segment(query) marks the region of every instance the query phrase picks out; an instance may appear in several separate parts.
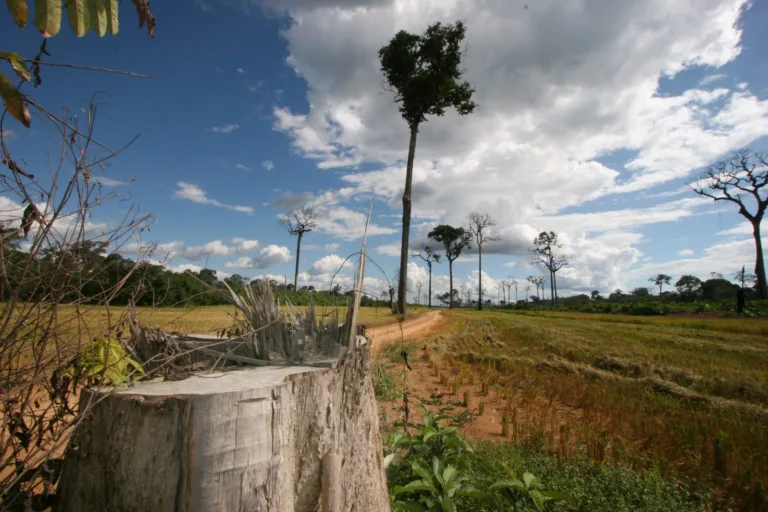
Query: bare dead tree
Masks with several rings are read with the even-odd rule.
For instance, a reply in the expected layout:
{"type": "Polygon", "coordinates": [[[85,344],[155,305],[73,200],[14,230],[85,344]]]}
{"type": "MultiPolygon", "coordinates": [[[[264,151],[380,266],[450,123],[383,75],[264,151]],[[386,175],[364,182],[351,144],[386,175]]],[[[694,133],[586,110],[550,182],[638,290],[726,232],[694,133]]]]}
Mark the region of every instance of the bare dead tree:
{"type": "Polygon", "coordinates": [[[122,219],[112,224],[93,220],[94,212],[102,205],[119,197],[118,193],[104,191],[97,178],[119,152],[107,149],[93,139],[98,107],[93,99],[77,116],[65,110],[58,116],[44,116],[50,123],[58,154],[49,155],[49,170],[41,172],[20,169],[9,143],[0,128],[0,149],[7,171],[0,171],[0,194],[7,202],[0,216],[0,302],[0,417],[0,467],[13,470],[0,472],[0,509],[18,510],[51,505],[55,497],[55,487],[62,456],[73,428],[81,419],[74,411],[87,412],[89,404],[79,404],[79,389],[97,379],[108,382],[116,380],[115,366],[124,363],[130,352],[120,341],[120,327],[126,309],[111,306],[114,299],[140,264],[136,263],[116,280],[106,278],[106,267],[91,255],[103,251],[115,251],[145,227],[151,217],[139,214],[135,205],[127,208],[122,219]],[[101,361],[94,348],[97,344],[111,353],[122,354],[115,360],[110,355],[101,361]]]}
{"type": "Polygon", "coordinates": [[[420,304],[420,301],[423,284],[421,281],[418,281],[415,286],[417,291],[416,302],[418,304],[420,304]]]}
{"type": "Polygon", "coordinates": [[[569,260],[567,256],[555,254],[555,249],[561,248],[562,246],[558,239],[558,235],[554,231],[546,232],[543,231],[534,239],[533,244],[531,263],[536,265],[541,264],[549,271],[550,277],[551,302],[554,307],[557,303],[557,292],[556,273],[569,264],[569,260]]]}
{"type": "Polygon", "coordinates": [[[518,298],[518,281],[515,279],[510,277],[507,283],[508,289],[508,294],[510,301],[511,299],[511,289],[514,288],[515,290],[515,304],[517,304],[518,298]]]}
{"type": "Polygon", "coordinates": [[[285,221],[287,229],[291,235],[297,236],[297,242],[296,259],[294,281],[294,291],[298,291],[298,281],[300,258],[300,252],[301,244],[304,234],[312,231],[317,228],[317,220],[319,216],[317,211],[310,206],[305,205],[294,209],[286,215],[285,221]]]}
{"type": "Polygon", "coordinates": [[[543,285],[545,281],[545,276],[530,276],[526,279],[536,287],[536,298],[543,301],[542,297],[544,289],[543,285]],[[542,294],[540,295],[539,291],[540,287],[542,294]]]}
{"type": "Polygon", "coordinates": [[[752,226],[755,248],[755,271],[757,292],[760,299],[768,299],[768,288],[761,236],[761,224],[768,206],[768,153],[758,152],[743,149],[733,153],[730,158],[717,162],[689,186],[697,194],[719,201],[731,202],[738,207],[739,214],[746,218],[752,226]]]}
{"type": "Polygon", "coordinates": [[[440,263],[441,256],[431,247],[425,244],[422,247],[420,251],[416,256],[423,260],[427,264],[429,276],[428,293],[429,298],[428,301],[428,307],[432,308],[432,267],[433,263],[440,263]]]}
{"type": "Polygon", "coordinates": [[[498,241],[502,237],[490,235],[490,231],[498,224],[488,214],[474,212],[469,214],[468,218],[469,222],[469,230],[477,243],[479,259],[478,290],[478,310],[482,310],[483,304],[482,271],[482,248],[485,243],[491,241],[498,241]]]}

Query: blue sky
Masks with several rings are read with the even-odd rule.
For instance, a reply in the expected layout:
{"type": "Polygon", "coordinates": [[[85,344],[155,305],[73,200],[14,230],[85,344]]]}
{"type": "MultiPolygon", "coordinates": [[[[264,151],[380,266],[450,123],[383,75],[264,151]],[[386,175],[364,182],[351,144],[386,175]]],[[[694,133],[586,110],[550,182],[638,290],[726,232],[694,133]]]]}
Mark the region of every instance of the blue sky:
{"type": "MultiPolygon", "coordinates": [[[[324,287],[344,257],[359,249],[365,212],[373,200],[372,256],[391,276],[398,263],[400,208],[408,132],[389,94],[382,90],[376,52],[397,30],[422,31],[429,22],[464,19],[468,25],[467,77],[477,89],[478,112],[466,119],[452,113],[424,124],[419,135],[414,182],[413,248],[436,223],[461,224],[471,211],[485,211],[497,220],[501,241],[489,247],[483,264],[493,296],[497,279],[540,274],[528,264],[527,250],[534,234],[543,229],[559,232],[573,261],[558,280],[564,293],[644,286],[652,273],[729,273],[754,265],[753,246],[739,216],[729,206],[700,200],[683,186],[706,165],[738,147],[768,150],[768,61],[762,51],[768,44],[768,5],[737,0],[638,0],[617,5],[606,0],[574,2],[542,1],[523,9],[523,2],[448,0],[437,5],[425,0],[308,0],[152,2],[158,28],[152,41],[136,26],[134,10],[123,8],[119,36],[75,38],[67,28],[49,42],[50,60],[154,74],[153,80],[60,68],[44,68],[43,84],[29,94],[43,106],[75,108],[101,90],[97,138],[116,148],[139,134],[140,138],[103,173],[105,188],[119,193],[121,200],[107,203],[94,214],[98,222],[115,222],[132,202],[155,217],[150,231],[142,234],[142,243],[158,243],[154,256],[176,270],[206,266],[226,274],[292,276],[296,246],[277,216],[307,201],[323,213],[319,229],[306,235],[301,255],[302,282],[324,287]]],[[[6,121],[11,148],[32,169],[46,169],[48,153],[56,152],[44,120],[37,116],[30,130],[6,121]]],[[[1,46],[31,58],[41,40],[32,26],[20,33],[3,10],[1,46]]],[[[471,253],[455,264],[458,285],[472,286],[476,279],[476,257],[471,253]]],[[[415,259],[408,270],[411,283],[426,282],[425,268],[415,259]]],[[[447,290],[447,265],[436,266],[435,291],[447,290]]],[[[375,294],[385,284],[372,269],[366,286],[375,294]]]]}

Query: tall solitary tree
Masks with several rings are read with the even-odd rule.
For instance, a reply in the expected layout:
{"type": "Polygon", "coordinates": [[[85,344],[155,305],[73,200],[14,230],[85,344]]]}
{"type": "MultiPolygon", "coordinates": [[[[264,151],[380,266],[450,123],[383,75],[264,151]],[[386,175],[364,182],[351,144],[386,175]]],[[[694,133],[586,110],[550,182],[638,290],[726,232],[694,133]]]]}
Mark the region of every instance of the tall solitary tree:
{"type": "Polygon", "coordinates": [[[297,236],[297,242],[296,259],[294,281],[294,290],[297,290],[300,258],[300,250],[302,239],[305,233],[313,231],[317,226],[316,221],[318,217],[318,212],[309,206],[303,206],[290,211],[286,217],[286,226],[290,234],[297,236]]]}
{"type": "MultiPolygon", "coordinates": [[[[465,248],[470,248],[471,234],[467,232],[461,227],[455,227],[448,225],[438,225],[427,234],[429,238],[439,243],[443,244],[445,251],[445,256],[449,263],[449,289],[453,291],[453,282],[452,267],[453,261],[457,259],[465,248]]],[[[453,308],[453,294],[450,298],[449,308],[453,308]]]]}
{"type": "Polygon", "coordinates": [[[708,197],[716,201],[725,201],[733,203],[738,207],[739,214],[746,218],[752,226],[756,256],[755,267],[756,289],[760,299],[768,299],[768,288],[761,236],[761,223],[768,208],[768,153],[758,153],[745,149],[734,152],[732,156],[715,164],[689,186],[697,194],[708,197]]]}
{"type": "Polygon", "coordinates": [[[409,126],[410,136],[405,185],[402,199],[403,207],[402,234],[400,266],[401,270],[398,291],[398,309],[401,314],[406,313],[406,298],[407,262],[411,213],[411,191],[416,141],[420,124],[427,121],[427,115],[443,116],[447,108],[453,107],[462,115],[469,115],[477,106],[472,100],[474,90],[468,82],[461,82],[462,71],[460,67],[462,55],[462,44],[467,30],[461,21],[454,24],[434,23],[421,35],[401,31],[385,46],[379,50],[381,68],[390,89],[395,95],[395,102],[399,104],[399,111],[409,126]]]}
{"type": "Polygon", "coordinates": [[[483,304],[482,271],[482,248],[485,243],[491,241],[497,241],[502,238],[498,236],[491,236],[489,232],[497,223],[488,214],[474,212],[469,214],[468,218],[469,222],[469,231],[474,238],[477,245],[479,258],[478,291],[478,310],[482,310],[483,304]]]}
{"type": "Polygon", "coordinates": [[[556,273],[570,263],[566,256],[556,254],[555,249],[563,247],[554,231],[549,232],[541,232],[533,242],[533,256],[531,262],[534,264],[542,264],[549,271],[550,277],[551,301],[553,306],[557,304],[557,292],[556,273]]]}
{"type": "Polygon", "coordinates": [[[429,275],[428,292],[429,297],[428,302],[428,307],[432,308],[432,263],[439,263],[441,256],[429,246],[424,244],[417,256],[427,263],[429,275]]]}
{"type": "Polygon", "coordinates": [[[661,273],[649,278],[649,282],[653,283],[659,287],[659,296],[661,299],[663,290],[663,285],[669,285],[671,281],[671,277],[667,275],[661,273]]]}

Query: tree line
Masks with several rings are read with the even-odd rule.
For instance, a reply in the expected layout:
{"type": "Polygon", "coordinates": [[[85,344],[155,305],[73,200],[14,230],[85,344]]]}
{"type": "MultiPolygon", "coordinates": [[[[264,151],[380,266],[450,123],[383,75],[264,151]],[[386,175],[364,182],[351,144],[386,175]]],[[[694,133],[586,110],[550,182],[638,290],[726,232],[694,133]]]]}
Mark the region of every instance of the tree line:
{"type": "MultiPolygon", "coordinates": [[[[25,239],[21,230],[7,229],[2,232],[2,260],[5,265],[4,279],[0,286],[0,301],[6,301],[14,290],[20,290],[19,299],[28,302],[45,301],[55,289],[66,286],[66,292],[62,297],[63,303],[126,305],[132,302],[139,306],[155,307],[160,306],[173,307],[227,305],[230,303],[211,290],[225,290],[227,286],[241,295],[247,285],[257,289],[262,279],[250,279],[239,274],[223,277],[218,276],[216,270],[206,268],[196,271],[174,272],[162,265],[143,260],[136,261],[109,250],[109,243],[90,240],[86,240],[60,248],[49,247],[40,251],[40,255],[34,259],[32,272],[46,279],[33,279],[25,269],[30,255],[21,249],[21,242],[25,239]]],[[[296,289],[292,283],[270,279],[272,289],[278,296],[296,305],[306,305],[311,301],[317,305],[344,304],[344,298],[352,295],[352,291],[336,284],[326,290],[318,290],[313,286],[306,286],[296,289]]],[[[365,306],[383,306],[385,302],[374,297],[364,296],[361,303],[365,306]]]]}

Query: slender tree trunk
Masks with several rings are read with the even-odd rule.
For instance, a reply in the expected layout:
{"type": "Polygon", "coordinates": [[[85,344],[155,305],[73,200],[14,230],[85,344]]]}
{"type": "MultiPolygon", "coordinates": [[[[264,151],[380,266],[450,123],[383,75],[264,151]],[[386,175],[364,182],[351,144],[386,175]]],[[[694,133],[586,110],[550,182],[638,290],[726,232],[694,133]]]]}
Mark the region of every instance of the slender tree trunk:
{"type": "Polygon", "coordinates": [[[479,297],[478,310],[483,310],[483,301],[482,278],[482,246],[478,244],[479,258],[479,280],[478,295],[479,297]]]}
{"type": "Polygon", "coordinates": [[[452,266],[453,260],[449,260],[449,309],[453,309],[453,297],[452,290],[453,292],[452,273],[452,266]]]}
{"type": "Polygon", "coordinates": [[[757,280],[757,287],[758,297],[761,299],[768,299],[768,284],[766,281],[766,272],[763,254],[760,223],[762,219],[757,219],[753,224],[753,231],[756,249],[756,256],[755,273],[757,280]]]}
{"type": "Polygon", "coordinates": [[[400,270],[398,293],[398,310],[400,314],[406,314],[407,273],[408,252],[409,240],[409,234],[411,218],[411,195],[413,168],[418,128],[418,124],[411,127],[405,186],[402,201],[403,207],[402,230],[401,247],[400,270]]]}
{"type": "Polygon", "coordinates": [[[554,302],[555,306],[557,306],[558,300],[557,288],[556,279],[556,272],[553,272],[552,275],[553,286],[554,294],[554,302]]]}
{"type": "Polygon", "coordinates": [[[550,268],[550,287],[551,299],[551,303],[554,308],[555,305],[555,294],[554,290],[555,282],[554,277],[554,273],[550,268]]]}
{"type": "Polygon", "coordinates": [[[432,301],[431,303],[432,295],[432,285],[431,287],[432,279],[432,267],[431,263],[427,266],[429,266],[429,300],[428,300],[430,310],[432,307],[432,301]]]}
{"type": "Polygon", "coordinates": [[[296,262],[295,266],[294,287],[294,294],[298,291],[297,285],[298,281],[299,265],[300,259],[300,248],[303,235],[303,232],[299,232],[297,239],[296,262]]]}

